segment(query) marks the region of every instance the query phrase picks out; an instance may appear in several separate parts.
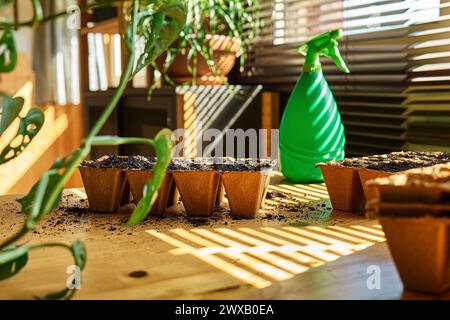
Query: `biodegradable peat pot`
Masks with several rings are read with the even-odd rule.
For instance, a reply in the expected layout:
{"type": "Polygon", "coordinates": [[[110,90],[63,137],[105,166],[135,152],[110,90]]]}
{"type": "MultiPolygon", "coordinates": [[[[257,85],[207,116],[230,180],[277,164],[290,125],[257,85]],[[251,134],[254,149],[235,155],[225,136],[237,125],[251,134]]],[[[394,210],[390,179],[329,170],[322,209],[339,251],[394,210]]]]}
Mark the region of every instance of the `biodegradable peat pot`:
{"type": "Polygon", "coordinates": [[[221,177],[221,179],[219,183],[218,191],[217,193],[215,206],[220,206],[224,199],[225,194],[225,190],[224,185],[221,177]]]}
{"type": "Polygon", "coordinates": [[[223,172],[222,179],[229,203],[232,215],[236,217],[251,219],[255,218],[259,210],[263,203],[268,185],[271,171],[275,163],[274,161],[263,159],[225,159],[222,163],[216,165],[217,169],[223,172]]]}
{"type": "MultiPolygon", "coordinates": [[[[152,174],[152,170],[127,170],[126,175],[130,186],[134,201],[137,204],[141,200],[143,193],[143,188],[147,181],[151,178],[152,174]]],[[[168,201],[172,188],[172,184],[173,179],[171,174],[166,174],[166,175],[158,192],[158,196],[149,214],[157,215],[161,215],[167,210],[168,201]]]]}
{"type": "Polygon", "coordinates": [[[450,287],[450,240],[449,236],[450,226],[450,218],[426,216],[420,217],[412,217],[380,216],[379,219],[384,231],[390,251],[405,288],[432,293],[441,293],[450,287]]]}
{"type": "Polygon", "coordinates": [[[113,212],[118,209],[124,196],[124,192],[126,185],[126,176],[123,170],[116,168],[100,168],[81,166],[79,168],[82,178],[86,194],[88,198],[89,208],[91,211],[104,212],[113,212]]]}
{"type": "Polygon", "coordinates": [[[262,204],[267,187],[267,180],[270,175],[270,171],[266,171],[262,172],[224,172],[222,178],[225,188],[231,211],[233,216],[249,219],[252,219],[256,217],[262,204]]]}
{"type": "Polygon", "coordinates": [[[168,198],[167,207],[171,207],[177,205],[178,202],[180,198],[180,195],[175,183],[173,181],[173,176],[172,172],[167,172],[167,174],[169,178],[172,181],[170,190],[168,198]]]}
{"type": "Polygon", "coordinates": [[[174,171],[173,176],[176,186],[180,193],[181,198],[188,216],[200,216],[204,217],[211,216],[213,212],[216,203],[221,174],[219,172],[212,170],[187,170],[185,171],[174,171]]]}
{"type": "Polygon", "coordinates": [[[348,167],[329,163],[317,164],[321,169],[322,173],[333,208],[333,209],[351,212],[363,212],[365,203],[363,189],[358,172],[358,168],[348,167]]]}
{"type": "MultiPolygon", "coordinates": [[[[214,74],[209,67],[205,59],[200,55],[198,55],[196,68],[197,76],[196,83],[202,85],[216,85],[221,84],[226,80],[226,76],[232,69],[235,64],[237,56],[240,50],[240,44],[239,39],[223,35],[206,35],[206,44],[213,50],[212,59],[224,77],[222,79],[214,74]]],[[[192,75],[189,71],[189,63],[186,54],[179,54],[174,60],[167,72],[170,78],[175,82],[180,84],[186,82],[191,83],[193,79],[192,75]]],[[[161,59],[157,59],[157,64],[162,71],[165,55],[162,55],[161,59]]]]}
{"type": "Polygon", "coordinates": [[[390,251],[405,288],[439,294],[450,287],[450,193],[450,163],[443,165],[437,165],[405,171],[399,174],[393,174],[388,177],[368,181],[367,185],[377,189],[376,198],[370,204],[373,210],[378,216],[386,237],[390,251]]]}
{"type": "Polygon", "coordinates": [[[369,169],[364,168],[360,168],[359,170],[358,168],[358,173],[361,183],[363,190],[364,196],[366,203],[368,203],[374,200],[377,196],[377,189],[366,185],[367,182],[371,180],[379,178],[383,178],[391,176],[394,173],[385,172],[385,171],[369,169]]]}

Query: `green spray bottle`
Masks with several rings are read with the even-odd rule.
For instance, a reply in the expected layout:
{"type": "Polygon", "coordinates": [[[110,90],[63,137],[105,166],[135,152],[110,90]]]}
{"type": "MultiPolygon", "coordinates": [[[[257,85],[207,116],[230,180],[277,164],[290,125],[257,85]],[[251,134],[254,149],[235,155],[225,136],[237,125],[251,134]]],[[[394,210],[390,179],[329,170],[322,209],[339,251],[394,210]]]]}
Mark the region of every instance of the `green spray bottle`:
{"type": "Polygon", "coordinates": [[[281,170],[284,176],[295,183],[306,183],[323,181],[320,169],[315,167],[317,163],[343,159],[345,155],[344,147],[345,143],[344,129],[334,97],[323,75],[319,57],[323,56],[330,57],[343,72],[350,73],[339,52],[337,40],[343,37],[342,30],[338,29],[316,36],[298,48],[299,53],[306,55],[302,73],[290,96],[281,121],[279,135],[279,153],[281,170]]]}

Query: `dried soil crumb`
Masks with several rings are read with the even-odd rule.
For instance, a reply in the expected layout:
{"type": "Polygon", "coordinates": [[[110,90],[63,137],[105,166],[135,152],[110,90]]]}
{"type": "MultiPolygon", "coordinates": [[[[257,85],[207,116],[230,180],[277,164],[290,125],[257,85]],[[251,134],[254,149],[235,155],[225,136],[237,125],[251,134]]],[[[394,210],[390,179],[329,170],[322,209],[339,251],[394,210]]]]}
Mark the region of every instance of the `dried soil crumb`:
{"type": "Polygon", "coordinates": [[[134,278],[141,278],[145,277],[149,275],[148,272],[141,270],[136,270],[138,271],[133,271],[128,274],[129,277],[134,278]]]}

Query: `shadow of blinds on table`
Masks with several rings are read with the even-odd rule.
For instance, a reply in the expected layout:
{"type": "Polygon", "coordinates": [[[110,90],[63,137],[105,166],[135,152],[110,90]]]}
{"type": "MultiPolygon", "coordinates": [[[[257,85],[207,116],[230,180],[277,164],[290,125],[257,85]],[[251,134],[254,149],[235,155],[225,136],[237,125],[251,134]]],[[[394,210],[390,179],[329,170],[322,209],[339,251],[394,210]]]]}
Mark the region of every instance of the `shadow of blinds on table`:
{"type": "MultiPolygon", "coordinates": [[[[347,154],[352,155],[362,155],[380,153],[407,148],[424,149],[427,145],[432,150],[443,149],[445,136],[439,136],[440,140],[430,132],[435,128],[434,117],[446,116],[450,107],[450,95],[443,96],[431,109],[429,101],[438,89],[435,85],[448,85],[450,79],[443,77],[450,61],[448,38],[448,27],[450,0],[393,0],[389,1],[373,0],[312,0],[306,1],[286,0],[260,0],[264,27],[260,32],[250,53],[242,81],[262,83],[267,87],[288,93],[298,79],[304,59],[296,50],[299,45],[314,35],[336,28],[343,28],[345,36],[340,42],[340,50],[350,69],[350,74],[341,73],[330,60],[322,59],[324,72],[336,98],[346,130],[347,140],[347,154]],[[410,118],[411,92],[423,92],[414,87],[428,85],[426,97],[421,97],[426,105],[428,127],[420,130],[411,130],[412,124],[424,119],[410,118]],[[432,75],[441,75],[438,81],[432,75]],[[417,47],[419,41],[425,41],[421,46],[417,47]],[[438,55],[426,56],[437,51],[438,55]],[[419,31],[428,35],[416,35],[419,31]],[[420,62],[413,56],[421,56],[420,62]],[[416,141],[419,135],[423,143],[416,141]],[[429,40],[440,40],[430,44],[429,40]],[[416,65],[422,66],[418,71],[416,65]]],[[[424,115],[416,112],[417,116],[424,115]]]]}

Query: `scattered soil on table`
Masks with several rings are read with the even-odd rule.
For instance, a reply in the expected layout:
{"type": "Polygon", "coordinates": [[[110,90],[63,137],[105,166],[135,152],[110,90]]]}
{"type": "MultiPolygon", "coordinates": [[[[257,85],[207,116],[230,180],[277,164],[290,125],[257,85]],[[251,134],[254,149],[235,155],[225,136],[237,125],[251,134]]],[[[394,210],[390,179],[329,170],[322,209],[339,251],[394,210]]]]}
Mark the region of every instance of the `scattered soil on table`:
{"type": "Polygon", "coordinates": [[[81,166],[99,168],[111,168],[126,169],[147,170],[151,169],[156,162],[155,158],[151,157],[135,156],[125,156],[107,155],[94,160],[86,160],[81,163],[81,166]]]}
{"type": "Polygon", "coordinates": [[[324,222],[328,220],[332,211],[332,207],[328,198],[307,202],[300,202],[295,196],[290,193],[286,193],[275,191],[268,191],[265,199],[273,200],[276,204],[275,207],[266,210],[266,215],[258,216],[257,219],[267,220],[282,221],[297,225],[307,225],[313,222],[321,221],[324,222]]]}
{"type": "MultiPolygon", "coordinates": [[[[125,225],[135,205],[131,204],[121,207],[117,213],[109,214],[90,212],[88,208],[88,201],[73,193],[65,191],[58,209],[46,216],[37,227],[34,234],[55,241],[63,237],[78,237],[84,240],[88,240],[92,237],[124,237],[124,241],[134,241],[135,237],[147,230],[162,231],[179,228],[206,228],[229,227],[252,227],[259,224],[265,226],[273,224],[280,225],[294,225],[292,226],[335,224],[336,217],[330,220],[332,210],[328,199],[323,199],[306,203],[302,202],[292,194],[288,192],[269,191],[266,198],[271,200],[262,209],[256,219],[240,219],[232,216],[226,200],[221,206],[217,206],[211,217],[189,217],[184,214],[181,205],[170,208],[161,216],[150,216],[141,224],[135,227],[126,227],[125,225]]],[[[20,219],[15,218],[13,223],[7,215],[0,216],[0,224],[7,225],[11,233],[19,231],[25,215],[19,213],[20,219]]],[[[16,212],[19,208],[12,198],[10,203],[5,203],[4,207],[11,208],[11,212],[16,212]]]]}
{"type": "Polygon", "coordinates": [[[392,152],[392,153],[381,155],[377,155],[355,158],[350,158],[339,161],[333,162],[330,164],[336,164],[347,167],[372,169],[373,170],[378,170],[393,173],[415,168],[430,166],[443,163],[450,162],[450,153],[440,152],[392,152]]]}

